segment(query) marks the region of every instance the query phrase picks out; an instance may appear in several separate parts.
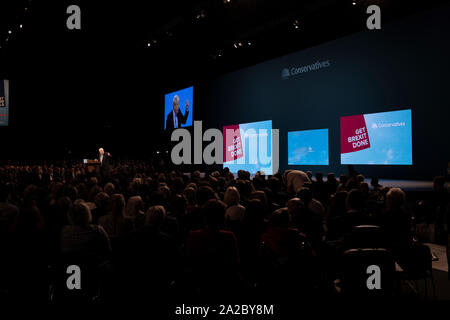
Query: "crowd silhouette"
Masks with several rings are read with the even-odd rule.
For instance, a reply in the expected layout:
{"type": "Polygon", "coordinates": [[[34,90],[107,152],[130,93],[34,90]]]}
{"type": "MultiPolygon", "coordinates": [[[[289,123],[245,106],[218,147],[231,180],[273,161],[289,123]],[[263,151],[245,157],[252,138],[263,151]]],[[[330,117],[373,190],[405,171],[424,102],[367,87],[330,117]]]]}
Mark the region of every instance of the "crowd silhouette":
{"type": "MultiPolygon", "coordinates": [[[[280,298],[291,294],[307,297],[340,295],[336,279],[343,280],[342,257],[349,249],[374,248],[386,250],[403,270],[410,270],[411,248],[421,244],[416,225],[426,223],[435,225],[435,242],[446,244],[448,239],[449,197],[443,176],[434,179],[434,191],[417,197],[396,188],[382,187],[375,177],[368,184],[364,176],[355,172],[337,177],[331,172],[324,178],[322,174],[292,170],[268,176],[241,171],[235,176],[226,168],[204,174],[197,171],[187,174],[154,166],[142,161],[123,161],[112,165],[106,173],[78,164],[31,165],[11,164],[0,166],[0,252],[1,256],[0,285],[2,299],[32,299],[36,301],[61,301],[73,299],[108,301],[143,300],[156,302],[198,298],[251,296],[280,298]],[[70,292],[66,287],[66,267],[69,263],[79,265],[83,271],[82,292],[70,292]]],[[[392,291],[389,296],[401,295],[401,291],[392,291]]]]}

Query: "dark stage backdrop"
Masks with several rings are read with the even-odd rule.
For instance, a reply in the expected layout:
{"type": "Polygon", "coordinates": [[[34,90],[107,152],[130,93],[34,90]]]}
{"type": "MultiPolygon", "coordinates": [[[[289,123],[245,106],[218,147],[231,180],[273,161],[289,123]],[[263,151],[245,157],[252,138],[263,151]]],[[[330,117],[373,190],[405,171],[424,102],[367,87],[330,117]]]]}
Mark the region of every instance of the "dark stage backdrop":
{"type": "Polygon", "coordinates": [[[413,166],[357,165],[356,169],[367,176],[375,176],[409,179],[425,179],[445,172],[450,156],[449,140],[450,104],[449,99],[450,45],[448,38],[450,31],[450,8],[446,7],[413,16],[382,26],[382,30],[366,31],[224,75],[203,88],[202,112],[205,128],[272,119],[274,128],[280,129],[280,168],[285,169],[290,168],[311,169],[315,171],[345,173],[348,167],[340,165],[340,117],[345,116],[406,109],[412,109],[412,138],[413,166]],[[287,131],[329,128],[329,166],[287,166],[287,131]],[[309,65],[314,69],[307,72],[294,69],[309,65]]]}

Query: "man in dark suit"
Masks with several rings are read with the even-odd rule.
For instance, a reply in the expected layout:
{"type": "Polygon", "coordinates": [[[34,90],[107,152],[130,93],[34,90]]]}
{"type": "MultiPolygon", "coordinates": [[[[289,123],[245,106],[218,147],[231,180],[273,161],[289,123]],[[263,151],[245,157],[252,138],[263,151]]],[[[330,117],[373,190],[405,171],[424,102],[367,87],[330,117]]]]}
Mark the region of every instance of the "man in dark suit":
{"type": "Polygon", "coordinates": [[[172,130],[177,128],[181,128],[181,125],[186,123],[189,113],[189,102],[187,99],[186,104],[185,114],[183,115],[179,108],[179,99],[178,95],[175,95],[173,99],[173,110],[167,115],[166,124],[166,129],[168,130],[172,130]]]}
{"type": "Polygon", "coordinates": [[[111,157],[111,154],[109,152],[105,152],[103,148],[100,148],[99,151],[99,159],[100,165],[101,167],[105,167],[109,165],[111,157]]]}

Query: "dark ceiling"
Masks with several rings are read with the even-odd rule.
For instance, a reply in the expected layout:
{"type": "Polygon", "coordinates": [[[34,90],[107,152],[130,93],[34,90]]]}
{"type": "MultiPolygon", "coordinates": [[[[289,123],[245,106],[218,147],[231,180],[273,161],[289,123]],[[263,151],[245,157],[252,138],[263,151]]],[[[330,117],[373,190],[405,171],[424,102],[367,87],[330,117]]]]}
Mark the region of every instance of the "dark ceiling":
{"type": "MultiPolygon", "coordinates": [[[[52,1],[24,0],[1,0],[0,6],[0,77],[11,80],[11,112],[10,127],[0,129],[15,137],[26,133],[42,140],[55,140],[58,147],[55,153],[69,149],[96,149],[91,146],[80,147],[83,139],[90,140],[93,135],[97,137],[96,143],[115,145],[124,137],[124,131],[136,135],[158,136],[163,116],[159,116],[162,93],[207,81],[221,74],[328,41],[366,29],[367,5],[380,5],[383,24],[449,2],[440,0],[415,2],[400,0],[383,1],[379,0],[325,0],[321,1],[305,0],[239,0],[181,1],[177,0],[151,1],[132,0],[117,2],[93,0],[52,1]],[[66,26],[67,6],[77,4],[81,9],[81,30],[68,30],[66,26]]],[[[122,148],[134,148],[129,143],[123,142],[122,148]]],[[[18,141],[13,141],[10,146],[15,147],[18,141]]],[[[43,144],[45,150],[54,149],[43,144]]],[[[28,144],[28,139],[19,141],[28,144]]]]}

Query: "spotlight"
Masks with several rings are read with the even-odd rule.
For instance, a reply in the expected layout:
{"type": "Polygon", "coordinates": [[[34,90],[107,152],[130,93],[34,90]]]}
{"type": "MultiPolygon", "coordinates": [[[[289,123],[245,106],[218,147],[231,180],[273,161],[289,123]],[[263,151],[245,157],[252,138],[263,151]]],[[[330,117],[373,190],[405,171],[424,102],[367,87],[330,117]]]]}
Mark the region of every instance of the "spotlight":
{"type": "Polygon", "coordinates": [[[231,0],[223,0],[224,5],[225,4],[227,4],[231,3],[231,0]]]}
{"type": "Polygon", "coordinates": [[[8,30],[8,34],[12,34],[12,31],[10,30],[8,30]]]}
{"type": "Polygon", "coordinates": [[[147,47],[151,47],[151,42],[148,42],[147,45],[147,47]]]}
{"type": "Polygon", "coordinates": [[[293,25],[294,29],[299,29],[300,27],[300,21],[298,20],[294,20],[293,25]]]}
{"type": "Polygon", "coordinates": [[[352,1],[352,5],[356,5],[356,1],[352,1]]]}
{"type": "Polygon", "coordinates": [[[20,23],[19,28],[22,29],[23,27],[22,23],[21,25],[20,23]]]}
{"type": "Polygon", "coordinates": [[[206,13],[204,9],[202,9],[196,16],[197,21],[198,20],[203,19],[206,17],[206,13]]]}

